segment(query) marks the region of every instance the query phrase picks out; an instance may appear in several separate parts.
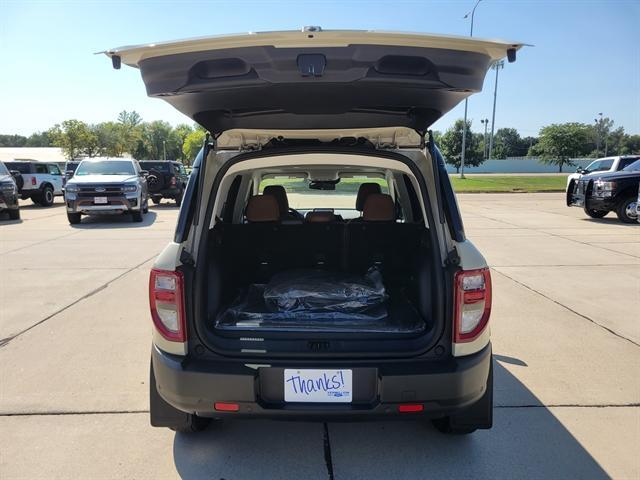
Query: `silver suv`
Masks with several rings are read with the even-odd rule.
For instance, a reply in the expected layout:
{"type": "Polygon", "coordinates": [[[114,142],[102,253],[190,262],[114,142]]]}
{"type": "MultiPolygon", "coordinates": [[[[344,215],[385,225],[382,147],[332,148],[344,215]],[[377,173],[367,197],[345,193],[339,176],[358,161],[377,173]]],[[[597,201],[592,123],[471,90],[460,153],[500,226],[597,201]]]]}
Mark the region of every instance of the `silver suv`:
{"type": "Polygon", "coordinates": [[[78,166],[73,177],[68,180],[65,186],[65,200],[69,224],[80,224],[82,215],[131,214],[133,221],[140,223],[143,219],[143,214],[148,212],[148,193],[146,177],[148,172],[142,170],[136,160],[128,159],[88,159],[82,161],[78,166]]]}
{"type": "Polygon", "coordinates": [[[211,132],[196,160],[182,203],[174,238],[157,259],[150,276],[149,293],[153,333],[150,391],[151,424],[183,431],[201,430],[211,418],[336,419],[379,418],[431,419],[442,433],[467,433],[492,427],[493,383],[489,321],[492,291],[490,271],[482,255],[467,238],[444,162],[428,129],[435,121],[481,87],[489,66],[506,56],[513,62],[521,44],[456,37],[357,31],[324,31],[317,27],[297,31],[216,37],[108,50],[115,69],[124,64],[140,69],[149,96],[162,98],[211,132]]]}

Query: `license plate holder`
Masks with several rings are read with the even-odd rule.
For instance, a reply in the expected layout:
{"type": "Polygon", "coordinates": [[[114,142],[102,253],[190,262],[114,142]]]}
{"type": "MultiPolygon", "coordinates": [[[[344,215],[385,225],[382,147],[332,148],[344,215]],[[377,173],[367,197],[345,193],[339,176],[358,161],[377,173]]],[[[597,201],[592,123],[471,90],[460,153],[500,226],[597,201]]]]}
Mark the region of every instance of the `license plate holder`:
{"type": "Polygon", "coordinates": [[[97,204],[108,204],[108,198],[106,197],[94,197],[94,203],[97,204]]]}
{"type": "Polygon", "coordinates": [[[327,403],[351,403],[353,400],[353,378],[351,369],[284,369],[284,398],[285,402],[327,403]]]}

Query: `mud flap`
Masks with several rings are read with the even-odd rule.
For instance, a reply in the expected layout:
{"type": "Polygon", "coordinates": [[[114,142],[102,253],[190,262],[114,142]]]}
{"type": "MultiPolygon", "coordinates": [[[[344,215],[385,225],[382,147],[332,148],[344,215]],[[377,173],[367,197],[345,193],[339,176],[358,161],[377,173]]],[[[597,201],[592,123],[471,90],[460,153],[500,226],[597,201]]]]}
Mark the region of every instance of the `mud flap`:
{"type": "Polygon", "coordinates": [[[449,423],[452,430],[479,429],[488,429],[492,428],[493,409],[493,359],[492,357],[485,392],[481,399],[457,415],[452,415],[449,419],[449,423]]]}
{"type": "Polygon", "coordinates": [[[153,365],[151,362],[150,369],[150,379],[149,383],[150,391],[150,425],[156,427],[168,427],[177,430],[182,430],[191,426],[191,415],[175,408],[169,404],[161,397],[157,391],[155,376],[153,369],[153,365]]]}

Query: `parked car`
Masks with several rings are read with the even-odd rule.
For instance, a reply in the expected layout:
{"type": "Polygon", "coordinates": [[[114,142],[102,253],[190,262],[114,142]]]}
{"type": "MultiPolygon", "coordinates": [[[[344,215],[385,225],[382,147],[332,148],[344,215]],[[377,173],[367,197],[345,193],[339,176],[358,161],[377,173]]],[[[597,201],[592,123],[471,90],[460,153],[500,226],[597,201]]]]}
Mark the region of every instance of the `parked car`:
{"type": "Polygon", "coordinates": [[[16,220],[20,219],[20,214],[18,196],[18,189],[15,180],[11,173],[7,168],[4,163],[0,162],[0,213],[4,213],[6,212],[11,220],[16,220]]]}
{"type": "Polygon", "coordinates": [[[618,172],[596,173],[584,175],[576,182],[570,198],[569,205],[583,208],[586,214],[593,218],[602,218],[613,210],[621,221],[627,223],[634,223],[637,219],[637,194],[640,183],[640,160],[637,160],[618,172]]]}
{"type": "Polygon", "coordinates": [[[78,166],[73,177],[68,180],[65,189],[65,198],[68,220],[71,225],[81,223],[81,215],[131,214],[134,222],[142,222],[143,214],[148,212],[148,193],[146,177],[147,172],[141,169],[137,161],[129,159],[84,159],[78,166]]]}
{"type": "Polygon", "coordinates": [[[73,160],[71,161],[67,161],[64,167],[63,186],[63,192],[67,181],[71,178],[72,178],[77,168],[81,161],[82,160],[73,160]]]}
{"type": "Polygon", "coordinates": [[[54,202],[54,196],[62,196],[62,173],[56,163],[41,162],[35,161],[13,161],[4,163],[9,170],[21,172],[18,180],[18,186],[20,197],[24,200],[30,198],[33,202],[42,206],[51,206],[54,202]]]}
{"type": "Polygon", "coordinates": [[[159,160],[155,161],[144,160],[140,162],[141,167],[150,173],[147,178],[150,196],[154,204],[159,204],[163,198],[169,198],[175,200],[177,206],[181,206],[182,197],[188,181],[188,175],[184,167],[180,162],[159,160]]]}
{"type": "Polygon", "coordinates": [[[506,55],[512,62],[521,44],[456,37],[357,31],[324,31],[315,26],[302,31],[226,36],[114,49],[106,52],[116,69],[125,64],[140,69],[149,96],[160,97],[202,125],[212,135],[195,160],[172,241],[158,257],[150,275],[149,293],[153,332],[150,384],[150,424],[187,432],[202,429],[210,418],[341,419],[376,418],[431,419],[442,433],[467,433],[492,427],[493,383],[489,321],[492,291],[490,271],[482,255],[467,238],[445,164],[428,130],[439,118],[481,87],[488,68],[506,55]],[[337,209],[330,204],[341,199],[333,193],[356,183],[350,208],[337,209]],[[296,198],[298,209],[291,208],[286,187],[292,179],[307,187],[296,198]],[[307,207],[299,207],[300,197],[307,193],[307,207]]]}

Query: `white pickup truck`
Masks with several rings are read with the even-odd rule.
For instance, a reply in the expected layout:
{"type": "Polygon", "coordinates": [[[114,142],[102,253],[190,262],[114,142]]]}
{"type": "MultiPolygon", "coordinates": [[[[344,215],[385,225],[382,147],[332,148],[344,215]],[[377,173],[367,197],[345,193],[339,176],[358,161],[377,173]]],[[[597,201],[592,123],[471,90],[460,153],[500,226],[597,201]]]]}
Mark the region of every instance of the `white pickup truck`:
{"type": "Polygon", "coordinates": [[[616,156],[600,158],[595,160],[589,164],[586,168],[578,167],[575,173],[571,174],[567,177],[566,199],[568,207],[571,203],[571,196],[573,192],[576,181],[583,175],[584,175],[596,172],[617,172],[639,159],[640,159],[640,155],[629,155],[625,156],[616,156]]]}

